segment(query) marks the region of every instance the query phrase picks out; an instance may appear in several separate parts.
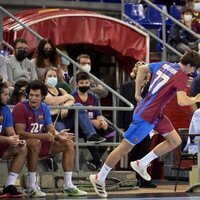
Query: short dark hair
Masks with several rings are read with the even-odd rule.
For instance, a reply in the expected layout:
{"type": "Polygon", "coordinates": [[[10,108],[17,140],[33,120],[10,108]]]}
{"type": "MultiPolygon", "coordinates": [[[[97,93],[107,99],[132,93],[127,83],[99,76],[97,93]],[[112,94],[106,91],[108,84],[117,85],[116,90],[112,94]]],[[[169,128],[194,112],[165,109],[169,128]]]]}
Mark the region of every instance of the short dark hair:
{"type": "Polygon", "coordinates": [[[34,90],[41,90],[41,93],[44,98],[48,93],[48,90],[44,83],[40,81],[36,80],[34,81],[32,81],[28,83],[25,90],[27,95],[29,95],[31,89],[34,90]]]}
{"type": "Polygon", "coordinates": [[[77,73],[76,80],[77,84],[80,80],[90,80],[89,74],[85,72],[81,71],[82,72],[77,73]]]}
{"type": "Polygon", "coordinates": [[[5,88],[9,88],[6,82],[0,82],[0,94],[3,93],[3,89],[5,88]]]}
{"type": "Polygon", "coordinates": [[[23,38],[19,38],[15,39],[13,46],[15,50],[17,43],[23,43],[28,44],[26,40],[23,38]]]}
{"type": "Polygon", "coordinates": [[[187,12],[191,12],[189,13],[193,14],[192,10],[188,7],[184,8],[180,10],[181,15],[183,15],[187,12]]]}
{"type": "Polygon", "coordinates": [[[80,54],[77,58],[77,62],[80,63],[81,58],[86,58],[91,60],[91,57],[87,54],[80,54]]]}
{"type": "Polygon", "coordinates": [[[188,51],[180,58],[180,62],[184,65],[186,65],[190,64],[192,68],[193,67],[199,68],[200,66],[200,54],[197,52],[193,50],[192,51],[188,51]]]}

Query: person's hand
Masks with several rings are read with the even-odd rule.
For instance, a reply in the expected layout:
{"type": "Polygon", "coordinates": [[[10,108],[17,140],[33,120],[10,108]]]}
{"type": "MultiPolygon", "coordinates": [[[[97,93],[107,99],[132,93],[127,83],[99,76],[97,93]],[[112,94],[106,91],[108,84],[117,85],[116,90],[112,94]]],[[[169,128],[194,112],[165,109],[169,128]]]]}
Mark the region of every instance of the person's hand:
{"type": "Polygon", "coordinates": [[[200,102],[200,93],[195,96],[196,102],[200,102]]]}
{"type": "Polygon", "coordinates": [[[144,99],[139,95],[135,95],[135,100],[136,98],[137,103],[139,103],[144,99]]]}
{"type": "Polygon", "coordinates": [[[62,109],[61,112],[61,119],[65,119],[63,118],[67,117],[68,113],[68,109],[62,109]]]}
{"type": "Polygon", "coordinates": [[[100,125],[100,127],[104,130],[106,130],[108,128],[108,124],[105,120],[101,120],[100,125]]]}
{"type": "Polygon", "coordinates": [[[44,134],[44,139],[48,140],[50,142],[54,142],[55,140],[54,134],[50,131],[52,130],[48,131],[49,132],[44,134]]]}
{"type": "Polygon", "coordinates": [[[20,142],[19,137],[18,135],[13,135],[8,137],[8,142],[11,146],[16,147],[18,146],[19,142],[20,142]]]}
{"type": "Polygon", "coordinates": [[[68,129],[62,129],[64,130],[60,131],[61,132],[57,135],[59,139],[63,141],[68,140],[73,141],[74,137],[74,134],[72,133],[67,132],[70,130],[68,129]]]}

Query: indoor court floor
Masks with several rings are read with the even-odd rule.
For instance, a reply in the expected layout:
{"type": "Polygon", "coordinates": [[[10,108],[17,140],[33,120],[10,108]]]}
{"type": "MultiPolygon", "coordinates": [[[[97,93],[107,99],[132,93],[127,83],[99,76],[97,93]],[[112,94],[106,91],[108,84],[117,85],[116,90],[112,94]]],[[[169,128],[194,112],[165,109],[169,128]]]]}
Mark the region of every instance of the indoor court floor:
{"type": "MultiPolygon", "coordinates": [[[[118,191],[108,191],[108,197],[106,198],[101,198],[97,196],[94,192],[88,192],[88,196],[82,197],[65,197],[60,194],[61,193],[56,193],[56,197],[51,193],[47,193],[47,197],[43,198],[38,198],[41,200],[55,200],[53,199],[61,200],[65,199],[68,200],[81,199],[100,200],[104,199],[113,200],[196,200],[200,200],[200,193],[192,193],[184,192],[190,187],[186,184],[180,185],[178,185],[177,192],[174,192],[174,185],[173,183],[169,185],[167,184],[158,184],[157,188],[145,188],[147,189],[141,188],[125,190],[120,191],[120,187],[118,191]]],[[[35,198],[31,198],[25,197],[24,200],[30,199],[32,200],[35,198]]]]}

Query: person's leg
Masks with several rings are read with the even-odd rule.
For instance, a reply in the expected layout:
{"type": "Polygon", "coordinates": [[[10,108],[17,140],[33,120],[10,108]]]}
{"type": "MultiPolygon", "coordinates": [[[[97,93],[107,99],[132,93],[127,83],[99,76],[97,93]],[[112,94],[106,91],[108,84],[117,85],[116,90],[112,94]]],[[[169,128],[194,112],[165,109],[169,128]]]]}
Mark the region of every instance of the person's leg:
{"type": "Polygon", "coordinates": [[[16,181],[21,170],[26,160],[27,152],[27,148],[25,145],[23,148],[19,147],[12,147],[10,145],[4,153],[2,157],[4,159],[13,157],[13,159],[11,163],[7,180],[4,187],[2,195],[8,198],[23,197],[24,195],[22,192],[18,191],[16,187],[15,186],[16,181]]]}
{"type": "MultiPolygon", "coordinates": [[[[95,129],[88,116],[87,112],[84,110],[80,110],[82,109],[78,110],[78,114],[79,126],[86,137],[88,142],[95,143],[100,143],[106,140],[102,137],[97,134],[95,129]]],[[[82,104],[77,103],[74,105],[78,106],[82,106],[82,104]]]]}
{"type": "Polygon", "coordinates": [[[58,153],[63,152],[62,161],[62,165],[64,173],[64,188],[63,193],[69,196],[78,196],[87,195],[87,192],[80,190],[72,183],[72,174],[74,162],[74,146],[73,141],[57,141],[53,143],[52,143],[50,147],[49,155],[54,155],[58,153]]]}
{"type": "Polygon", "coordinates": [[[165,135],[166,140],[163,142],[159,144],[150,152],[140,160],[139,160],[132,162],[131,163],[131,167],[138,173],[146,180],[148,181],[152,179],[151,178],[148,174],[147,172],[147,168],[150,162],[155,159],[171,151],[177,147],[181,144],[181,139],[177,132],[174,130],[165,135]]]}
{"type": "Polygon", "coordinates": [[[41,191],[37,184],[37,177],[36,173],[37,169],[39,155],[40,153],[41,148],[42,150],[42,145],[41,140],[37,139],[30,139],[26,140],[26,141],[28,149],[27,163],[28,171],[28,193],[30,197],[35,197],[33,198],[41,197],[45,197],[46,195],[45,193],[41,191]]]}
{"type": "Polygon", "coordinates": [[[115,165],[119,162],[121,158],[130,152],[134,145],[129,143],[126,139],[122,139],[124,140],[119,144],[119,146],[112,151],[107,158],[103,166],[100,171],[97,175],[90,175],[90,180],[94,188],[96,193],[101,197],[107,198],[107,193],[105,190],[105,180],[108,174],[115,165]]]}

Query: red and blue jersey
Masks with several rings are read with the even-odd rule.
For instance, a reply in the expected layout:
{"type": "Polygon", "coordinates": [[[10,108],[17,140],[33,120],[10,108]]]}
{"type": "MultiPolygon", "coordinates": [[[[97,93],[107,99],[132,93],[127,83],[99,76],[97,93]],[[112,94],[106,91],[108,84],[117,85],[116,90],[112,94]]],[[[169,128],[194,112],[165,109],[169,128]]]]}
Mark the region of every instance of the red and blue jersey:
{"type": "Polygon", "coordinates": [[[153,63],[149,64],[149,68],[152,74],[152,79],[150,85],[149,90],[146,96],[142,101],[136,108],[134,114],[143,119],[151,124],[156,124],[158,117],[162,115],[162,111],[166,105],[173,97],[176,93],[178,91],[186,91],[187,84],[188,78],[186,74],[181,70],[179,64],[175,63],[163,62],[159,62],[157,63],[153,63]]]}
{"type": "Polygon", "coordinates": [[[36,133],[44,133],[45,130],[44,129],[46,125],[52,124],[51,116],[50,111],[48,107],[45,103],[41,102],[39,108],[37,109],[32,109],[29,105],[28,101],[22,101],[24,102],[19,102],[14,108],[12,114],[13,114],[13,118],[14,124],[18,123],[25,124],[26,126],[25,132],[36,133]]]}
{"type": "Polygon", "coordinates": [[[13,127],[12,115],[10,109],[9,110],[8,106],[1,106],[0,109],[0,134],[4,134],[5,130],[5,128],[12,127],[13,127]]]}
{"type": "MultiPolygon", "coordinates": [[[[80,103],[84,106],[99,106],[100,104],[98,98],[94,95],[88,92],[88,97],[86,101],[82,101],[82,100],[79,95],[77,91],[73,92],[75,93],[72,93],[73,98],[74,96],[75,102],[76,103],[80,103]]],[[[102,114],[100,112],[99,110],[88,110],[87,113],[88,111],[88,116],[91,121],[91,119],[95,119],[102,114]]]]}

